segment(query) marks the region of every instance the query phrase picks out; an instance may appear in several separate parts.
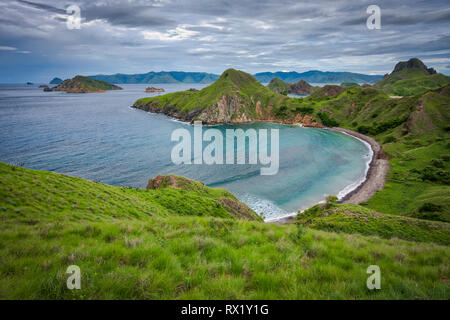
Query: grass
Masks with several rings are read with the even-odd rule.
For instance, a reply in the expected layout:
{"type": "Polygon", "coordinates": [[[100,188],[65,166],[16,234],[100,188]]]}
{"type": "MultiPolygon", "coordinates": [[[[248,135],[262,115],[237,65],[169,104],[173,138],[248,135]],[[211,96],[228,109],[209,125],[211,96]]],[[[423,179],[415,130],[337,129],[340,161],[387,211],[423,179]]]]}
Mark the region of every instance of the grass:
{"type": "Polygon", "coordinates": [[[450,224],[443,222],[430,221],[396,215],[382,214],[370,209],[354,204],[347,204],[325,205],[321,204],[313,207],[300,214],[296,217],[296,221],[301,224],[312,228],[334,232],[356,233],[368,235],[376,235],[387,239],[397,238],[414,241],[427,242],[433,242],[445,245],[450,245],[450,224]]]}
{"type": "Polygon", "coordinates": [[[168,186],[155,190],[142,190],[109,186],[62,175],[20,168],[1,164],[0,257],[0,299],[293,299],[449,299],[449,284],[444,280],[450,277],[449,263],[450,253],[448,247],[436,243],[407,241],[356,234],[332,233],[294,225],[266,224],[258,220],[251,220],[207,208],[212,198],[223,197],[226,191],[213,189],[197,207],[189,204],[200,186],[190,184],[184,189],[176,189],[168,186]],[[373,264],[381,266],[382,290],[371,291],[366,288],[366,268],[373,264]],[[65,269],[73,263],[81,268],[81,290],[67,290],[65,269]],[[184,201],[170,207],[157,196],[171,200],[181,194],[184,201]]]}

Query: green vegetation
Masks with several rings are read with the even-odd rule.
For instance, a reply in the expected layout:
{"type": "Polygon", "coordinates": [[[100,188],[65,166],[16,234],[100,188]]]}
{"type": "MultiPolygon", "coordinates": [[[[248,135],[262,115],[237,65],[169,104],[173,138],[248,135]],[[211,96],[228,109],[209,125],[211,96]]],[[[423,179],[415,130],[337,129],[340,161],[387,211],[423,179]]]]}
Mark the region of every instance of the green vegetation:
{"type": "Polygon", "coordinates": [[[290,83],[285,82],[282,80],[278,78],[273,78],[270,82],[268,86],[268,88],[274,92],[279,93],[287,93],[291,85],[290,83]]]}
{"type": "Polygon", "coordinates": [[[450,245],[450,223],[430,221],[395,215],[382,214],[370,209],[354,204],[336,204],[328,202],[327,204],[319,204],[297,215],[296,221],[304,226],[332,232],[355,233],[370,235],[376,235],[387,239],[396,238],[414,241],[427,242],[434,242],[446,245],[450,245]]]}
{"type": "Polygon", "coordinates": [[[291,119],[299,100],[290,98],[272,91],[260,83],[252,76],[244,72],[232,69],[227,69],[218,80],[211,85],[196,92],[186,91],[171,93],[165,95],[140,99],[135,102],[133,107],[148,111],[167,114],[186,121],[201,120],[206,123],[248,122],[254,120],[281,120],[291,119]]]}
{"type": "MultiPolygon", "coordinates": [[[[311,299],[449,299],[449,289],[446,281],[450,276],[448,247],[429,242],[408,241],[355,234],[332,233],[292,224],[285,225],[267,224],[258,220],[248,221],[228,214],[221,208],[213,209],[217,198],[232,197],[226,191],[212,189],[188,180],[176,178],[177,183],[184,184],[180,190],[164,184],[159,189],[149,190],[115,187],[62,175],[26,169],[0,164],[0,194],[2,206],[0,210],[0,298],[37,299],[311,299]],[[378,264],[382,271],[382,290],[371,291],[366,288],[367,266],[378,264]],[[66,289],[67,266],[77,264],[81,270],[81,290],[66,289]],[[160,199],[172,199],[167,203],[160,199]]],[[[335,198],[330,198],[329,205],[334,207],[335,198]]],[[[419,231],[426,235],[426,230],[418,226],[419,231]]]]}
{"type": "Polygon", "coordinates": [[[359,86],[359,84],[355,82],[344,82],[339,86],[346,87],[359,86]]]}
{"type": "Polygon", "coordinates": [[[427,68],[420,59],[414,58],[407,61],[398,63],[395,67],[393,72],[385,77],[374,85],[375,88],[381,89],[388,94],[399,96],[408,96],[420,94],[427,92],[427,91],[437,89],[450,83],[450,77],[441,74],[437,74],[435,70],[431,68],[427,68]]]}

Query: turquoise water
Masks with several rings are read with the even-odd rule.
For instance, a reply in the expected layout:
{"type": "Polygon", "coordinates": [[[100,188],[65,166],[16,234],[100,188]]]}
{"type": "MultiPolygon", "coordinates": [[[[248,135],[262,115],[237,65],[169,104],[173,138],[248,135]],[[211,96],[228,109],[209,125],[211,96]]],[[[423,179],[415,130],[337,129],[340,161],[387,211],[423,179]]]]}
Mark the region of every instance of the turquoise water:
{"type": "MultiPolygon", "coordinates": [[[[61,92],[44,92],[36,86],[10,85],[0,85],[0,161],[15,164],[20,164],[28,168],[54,171],[114,185],[144,187],[150,177],[160,174],[176,174],[202,181],[209,186],[227,189],[258,212],[264,212],[267,217],[273,217],[306,208],[322,200],[328,195],[341,195],[353,188],[364,178],[370,151],[364,143],[347,135],[325,130],[264,123],[214,127],[223,131],[227,128],[279,129],[280,141],[280,167],[277,175],[271,176],[260,176],[260,165],[174,165],[171,161],[171,150],[176,143],[170,141],[171,133],[178,128],[186,128],[192,132],[193,127],[161,115],[152,114],[130,108],[135,100],[141,97],[159,95],[155,93],[144,93],[145,85],[123,85],[124,90],[89,94],[69,94],[61,92]]],[[[205,85],[165,84],[155,87],[162,87],[168,92],[183,90],[193,87],[199,89],[205,85]]]]}

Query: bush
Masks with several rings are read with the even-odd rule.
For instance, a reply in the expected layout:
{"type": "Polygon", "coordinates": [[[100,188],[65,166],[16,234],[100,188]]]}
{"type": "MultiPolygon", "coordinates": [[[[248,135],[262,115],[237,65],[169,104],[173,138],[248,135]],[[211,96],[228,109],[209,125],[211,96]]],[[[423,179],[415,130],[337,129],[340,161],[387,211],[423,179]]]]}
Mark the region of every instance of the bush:
{"type": "Polygon", "coordinates": [[[437,168],[444,168],[445,164],[443,160],[435,159],[434,159],[430,161],[431,165],[437,168]]]}
{"type": "Polygon", "coordinates": [[[386,136],[383,143],[385,144],[388,143],[396,142],[396,138],[392,136],[386,136]]]}
{"type": "Polygon", "coordinates": [[[323,124],[328,127],[335,127],[339,126],[339,123],[335,120],[330,118],[328,113],[324,112],[320,112],[317,114],[323,124]]]}
{"type": "Polygon", "coordinates": [[[419,208],[419,212],[432,212],[441,211],[442,209],[442,207],[443,206],[432,203],[426,202],[419,208]]]}

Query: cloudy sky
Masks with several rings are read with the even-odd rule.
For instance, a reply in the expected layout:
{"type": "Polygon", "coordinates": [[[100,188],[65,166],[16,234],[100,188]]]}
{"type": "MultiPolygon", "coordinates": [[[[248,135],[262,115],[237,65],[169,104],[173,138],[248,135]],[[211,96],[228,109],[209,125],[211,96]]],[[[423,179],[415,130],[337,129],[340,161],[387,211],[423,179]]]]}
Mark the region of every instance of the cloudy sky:
{"type": "Polygon", "coordinates": [[[65,78],[78,74],[145,73],[151,71],[201,71],[219,73],[231,66],[252,73],[267,71],[291,70],[301,72],[313,69],[325,71],[348,71],[372,74],[383,74],[391,71],[397,61],[417,57],[440,72],[450,75],[450,5],[448,0],[435,1],[425,0],[354,1],[242,0],[105,0],[99,1],[83,0],[66,2],[58,0],[0,0],[0,82],[46,82],[54,76],[65,78]],[[370,30],[366,27],[367,7],[374,4],[381,8],[381,30],[370,30]],[[81,29],[68,29],[66,8],[74,4],[81,8],[81,29]]]}

